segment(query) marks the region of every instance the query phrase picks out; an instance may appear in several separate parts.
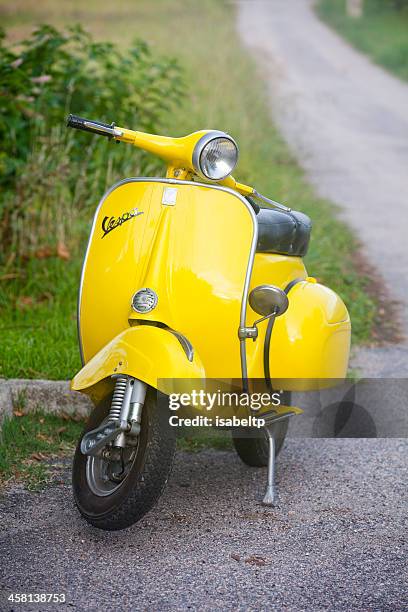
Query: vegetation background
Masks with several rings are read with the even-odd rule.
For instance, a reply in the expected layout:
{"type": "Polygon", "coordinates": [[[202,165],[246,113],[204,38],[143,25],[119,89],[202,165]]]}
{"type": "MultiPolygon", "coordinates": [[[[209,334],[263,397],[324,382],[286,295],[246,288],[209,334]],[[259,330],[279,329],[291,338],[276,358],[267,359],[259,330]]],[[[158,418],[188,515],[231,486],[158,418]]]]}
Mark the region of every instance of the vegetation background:
{"type": "Polygon", "coordinates": [[[343,297],[351,312],[354,342],[369,342],[376,327],[376,303],[366,290],[371,281],[356,262],[357,243],[349,229],[339,220],[333,205],[317,198],[271,122],[261,77],[236,36],[233,2],[211,0],[154,0],[117,0],[114,5],[90,0],[85,4],[76,0],[63,1],[0,0],[0,15],[5,34],[0,43],[0,240],[0,376],[19,377],[70,378],[80,366],[76,335],[76,297],[82,259],[94,209],[107,186],[126,175],[160,174],[164,171],[155,159],[124,145],[115,146],[103,139],[65,129],[65,116],[69,112],[133,128],[177,136],[207,127],[229,131],[239,142],[241,156],[236,175],[243,181],[253,184],[261,191],[311,215],[314,225],[311,247],[306,261],[309,272],[334,288],[343,297]]]}
{"type": "Polygon", "coordinates": [[[319,0],[317,8],[318,14],[350,42],[359,49],[367,54],[377,63],[385,67],[404,80],[408,80],[408,0],[362,0],[362,15],[358,18],[353,18],[346,12],[346,0],[319,0]]]}

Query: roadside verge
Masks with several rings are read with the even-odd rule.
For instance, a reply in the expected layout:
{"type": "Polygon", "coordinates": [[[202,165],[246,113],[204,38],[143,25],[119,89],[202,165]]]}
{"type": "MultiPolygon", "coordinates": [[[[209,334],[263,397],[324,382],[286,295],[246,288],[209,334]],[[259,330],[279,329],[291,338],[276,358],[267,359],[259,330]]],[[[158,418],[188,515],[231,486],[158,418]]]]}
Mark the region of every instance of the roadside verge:
{"type": "Polygon", "coordinates": [[[24,414],[40,410],[48,414],[63,415],[78,418],[83,418],[87,416],[92,406],[91,402],[88,397],[75,391],[71,391],[68,381],[31,380],[27,379],[0,379],[0,426],[5,417],[11,418],[14,411],[24,414]]]}

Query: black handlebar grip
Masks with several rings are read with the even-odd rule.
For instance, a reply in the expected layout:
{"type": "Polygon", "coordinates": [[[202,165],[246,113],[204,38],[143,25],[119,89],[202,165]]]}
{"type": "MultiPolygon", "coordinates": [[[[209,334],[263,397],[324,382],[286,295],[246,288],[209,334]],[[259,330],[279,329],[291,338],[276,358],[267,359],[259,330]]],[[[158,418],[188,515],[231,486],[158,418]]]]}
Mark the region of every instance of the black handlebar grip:
{"type": "Polygon", "coordinates": [[[108,124],[97,121],[86,119],[69,113],[67,120],[67,127],[69,127],[93,133],[105,136],[112,138],[115,134],[114,123],[108,124]]]}

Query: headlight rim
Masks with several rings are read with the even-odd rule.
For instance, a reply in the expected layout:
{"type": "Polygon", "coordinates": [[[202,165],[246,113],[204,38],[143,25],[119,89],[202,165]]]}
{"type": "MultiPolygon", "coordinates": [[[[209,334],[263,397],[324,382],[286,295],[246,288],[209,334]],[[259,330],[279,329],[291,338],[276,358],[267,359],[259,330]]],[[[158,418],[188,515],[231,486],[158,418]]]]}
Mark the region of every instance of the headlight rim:
{"type": "Polygon", "coordinates": [[[226,179],[233,171],[237,165],[239,154],[239,149],[237,143],[230,135],[225,132],[216,130],[211,130],[202,136],[195,145],[192,156],[192,162],[194,170],[198,175],[206,180],[215,182],[226,179]],[[236,150],[236,161],[234,166],[228,174],[221,178],[214,179],[206,175],[201,168],[200,161],[202,153],[205,147],[213,140],[219,139],[220,138],[227,139],[233,144],[236,150]]]}

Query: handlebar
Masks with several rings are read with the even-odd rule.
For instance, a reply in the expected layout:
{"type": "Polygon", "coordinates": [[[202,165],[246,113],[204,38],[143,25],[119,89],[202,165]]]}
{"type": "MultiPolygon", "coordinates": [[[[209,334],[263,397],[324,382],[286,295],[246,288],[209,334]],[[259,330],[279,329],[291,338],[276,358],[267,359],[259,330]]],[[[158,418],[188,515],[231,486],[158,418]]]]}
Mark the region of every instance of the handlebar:
{"type": "Polygon", "coordinates": [[[120,135],[120,131],[117,130],[114,123],[108,124],[97,121],[87,119],[71,114],[69,114],[67,121],[67,127],[69,127],[93,133],[112,138],[116,136],[120,135]]]}
{"type": "MultiPolygon", "coordinates": [[[[114,123],[108,124],[84,118],[71,114],[67,117],[67,127],[73,128],[104,136],[115,141],[127,143],[158,156],[166,162],[168,166],[166,178],[176,178],[180,176],[180,168],[186,176],[193,175],[197,172],[192,164],[192,157],[195,146],[202,136],[206,134],[209,130],[204,130],[190,134],[184,137],[176,138],[145,133],[121,127],[116,127],[114,123]]],[[[260,197],[254,190],[254,188],[238,182],[230,175],[216,183],[236,191],[246,196],[260,197]]]]}

